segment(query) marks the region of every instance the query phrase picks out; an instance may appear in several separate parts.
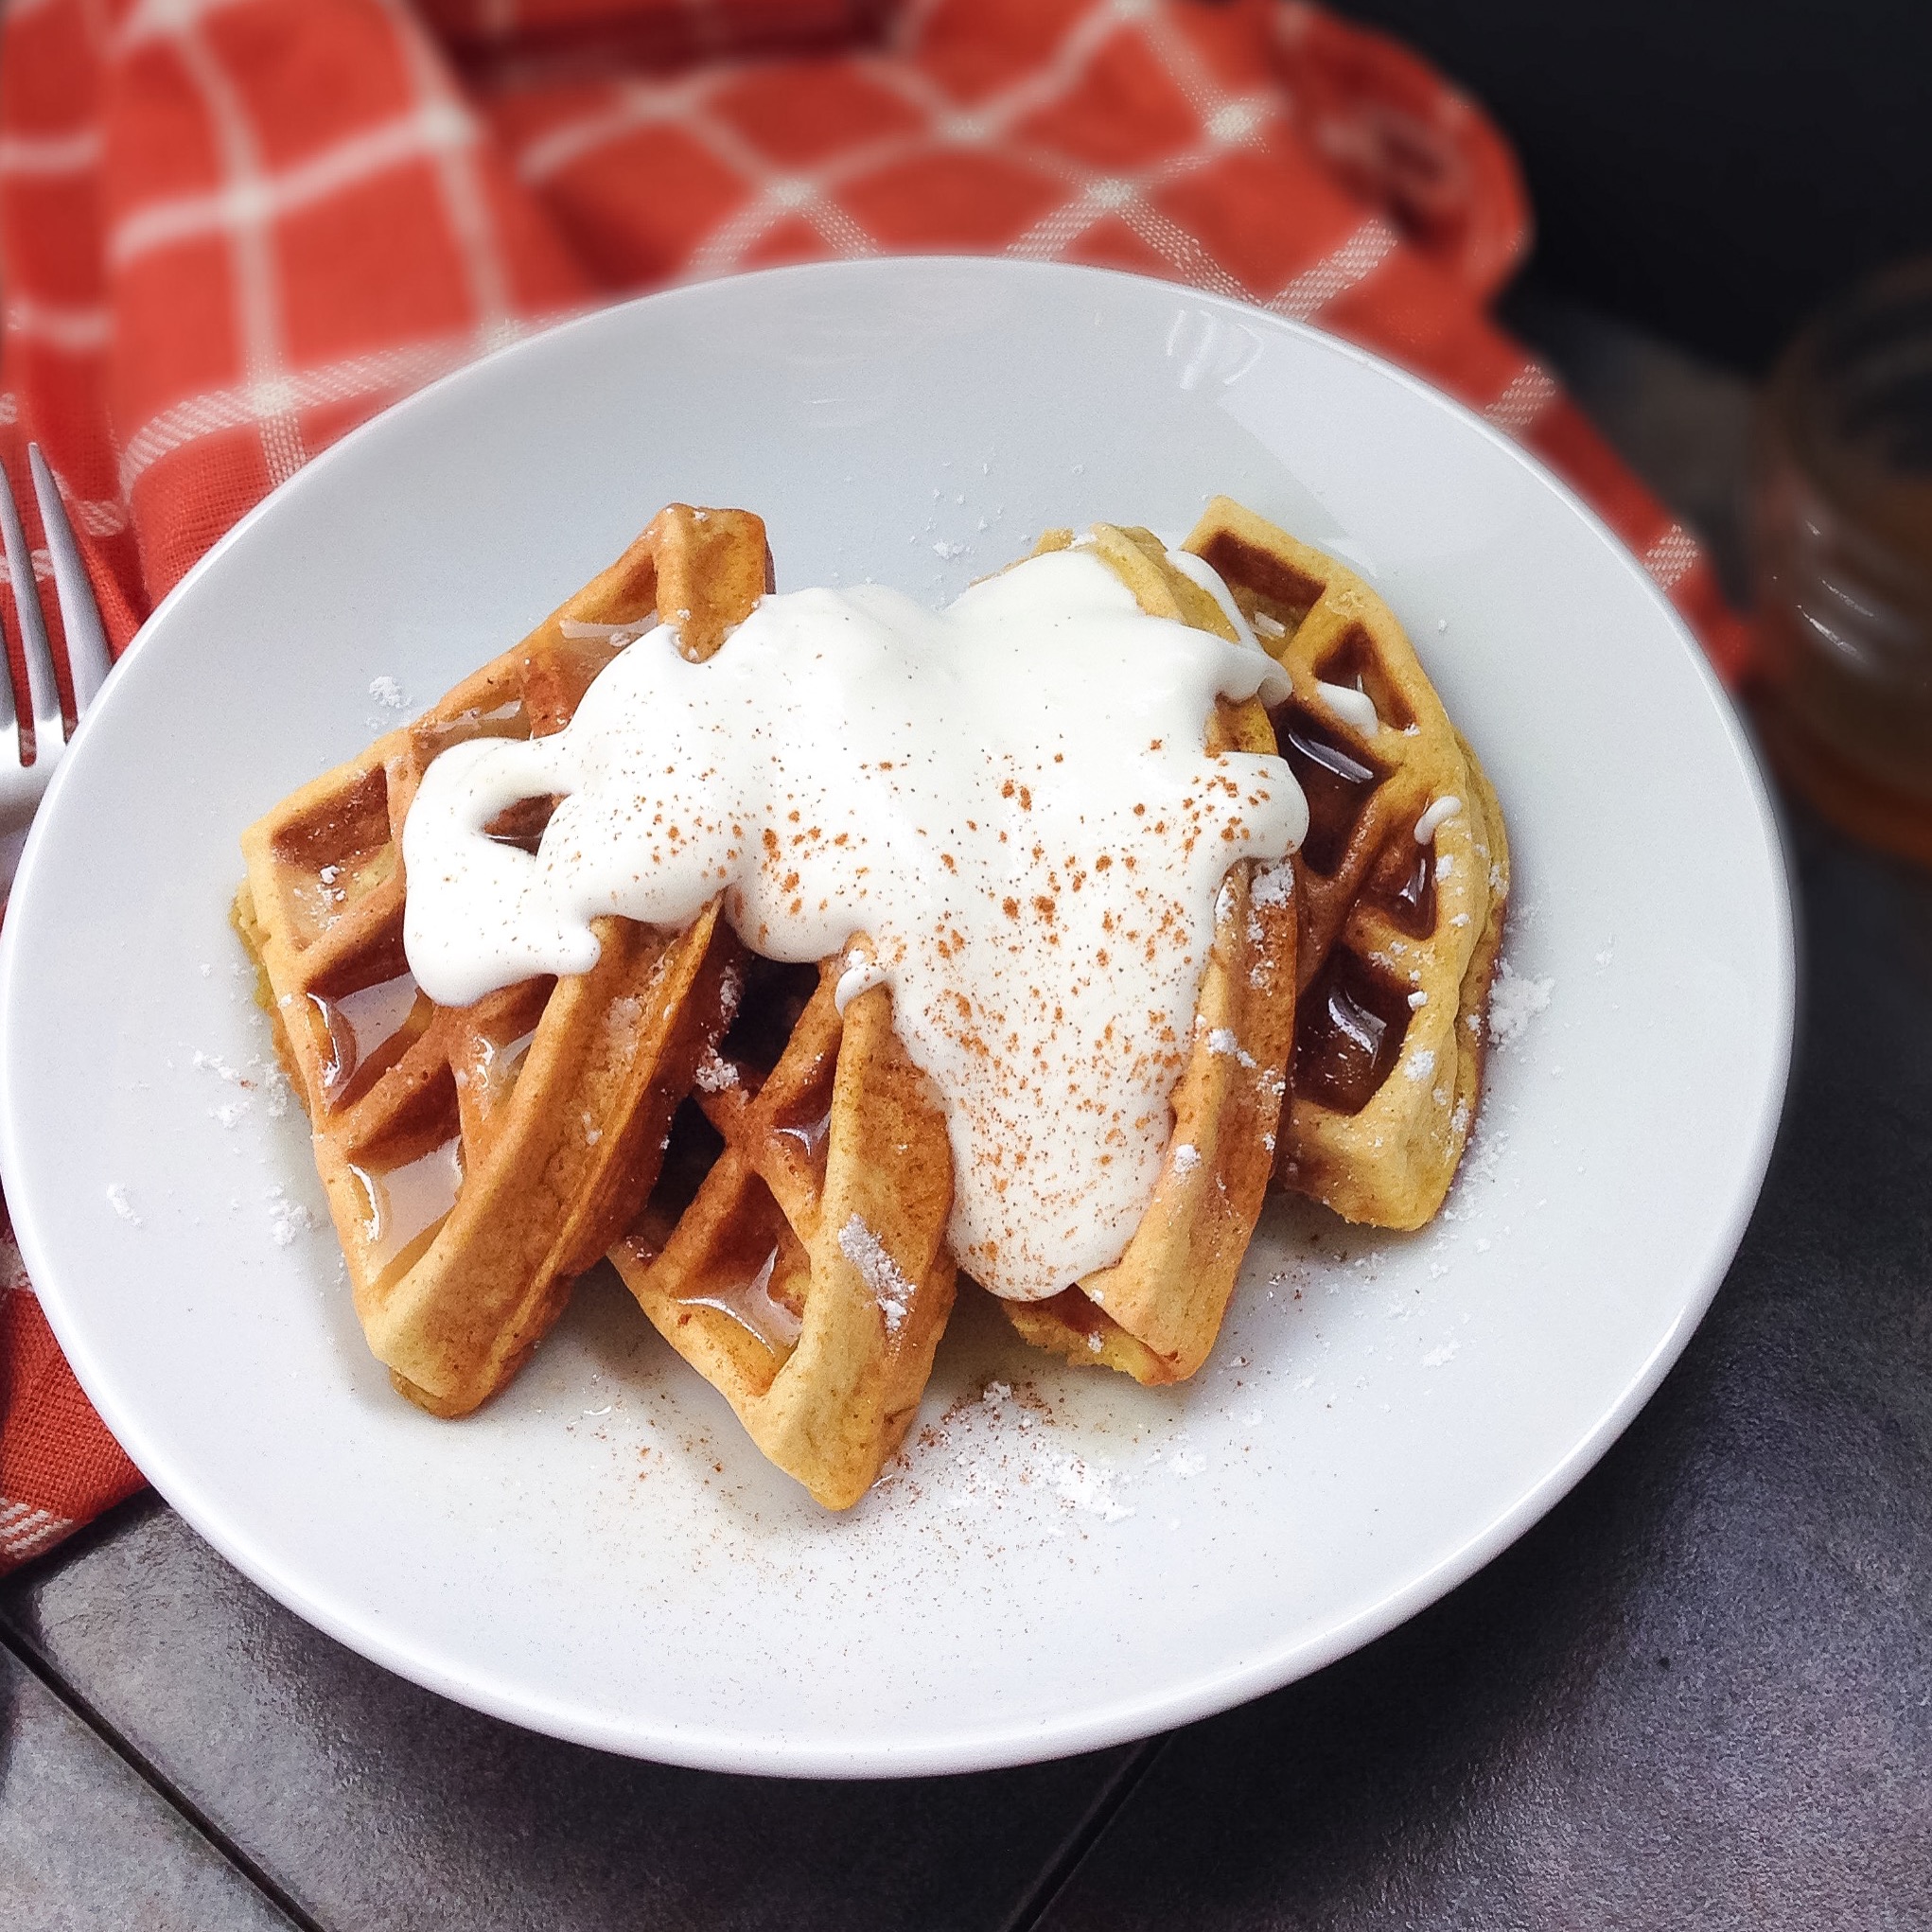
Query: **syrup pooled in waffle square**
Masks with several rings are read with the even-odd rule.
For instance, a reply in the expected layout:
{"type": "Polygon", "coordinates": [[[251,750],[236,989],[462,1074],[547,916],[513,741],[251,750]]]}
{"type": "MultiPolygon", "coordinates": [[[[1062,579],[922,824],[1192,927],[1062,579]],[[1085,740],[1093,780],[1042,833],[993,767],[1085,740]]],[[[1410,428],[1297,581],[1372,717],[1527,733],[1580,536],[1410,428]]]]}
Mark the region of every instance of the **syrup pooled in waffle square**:
{"type": "MultiPolygon", "coordinates": [[[[256,961],[281,1055],[310,1118],[314,1148],[365,1333],[400,1391],[436,1414],[469,1412],[507,1380],[560,1311],[572,1277],[594,1263],[634,1217],[656,1176],[666,1130],[700,1055],[720,1030],[729,941],[711,905],[685,931],[665,934],[616,917],[600,921],[601,957],[588,974],[522,979],[465,1007],[439,1007],[417,988],[405,955],[402,826],[426,767],[444,748],[471,739],[538,737],[562,729],[595,675],[641,627],[674,617],[686,653],[707,653],[764,592],[768,569],[762,523],[742,512],[696,513],[673,505],[627,551],[518,645],[466,680],[427,714],[291,795],[243,835],[247,869],[234,922],[256,961]]],[[[503,815],[491,835],[533,851],[552,802],[535,799],[503,815]]]]}
{"type": "Polygon", "coordinates": [[[1292,696],[1269,711],[1275,739],[1309,802],[1309,829],[1294,862],[1300,917],[1299,995],[1288,1111],[1276,1171],[1281,1185],[1319,1199],[1348,1220],[1402,1230],[1422,1226],[1440,1207],[1466,1145],[1480,1098],[1484,1024],[1509,887],[1509,853],[1499,802],[1475,755],[1454,727],[1393,612],[1354,572],[1224,497],[1214,500],[1186,544],[1216,571],[1292,682],[1292,696]]]}

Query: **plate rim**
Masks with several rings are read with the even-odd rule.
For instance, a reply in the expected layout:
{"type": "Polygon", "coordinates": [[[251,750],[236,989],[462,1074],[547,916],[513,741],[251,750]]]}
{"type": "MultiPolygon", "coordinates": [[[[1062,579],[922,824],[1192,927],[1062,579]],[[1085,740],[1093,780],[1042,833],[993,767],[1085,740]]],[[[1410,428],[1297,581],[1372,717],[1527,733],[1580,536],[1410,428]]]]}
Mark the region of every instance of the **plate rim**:
{"type": "MultiPolygon", "coordinates": [[[[135,1414],[115,1415],[95,1390],[111,1382],[61,1284],[34,1200],[9,1196],[15,1235],[42,1308],[81,1388],[149,1482],[226,1560],[287,1608],[372,1661],[430,1691],[505,1721],[598,1749],[691,1768],[813,1778],[908,1777],[994,1769],[1106,1748],[1207,1717],[1308,1676],[1396,1628],[1485,1566],[1541,1519],[1608,1451],[1676,1364],[1722,1285],[1762,1192],[1788,1100],[1797,1030],[1797,926],[1791,845],[1761,760],[1737,710],[1680,613],[1601,515],[1542,460],[1457,397],[1361,344],[1239,300],[1129,271],[1000,257],[920,255],[793,264],[651,292],[588,310],[500,346],[399,398],[332,444],[242,516],[176,583],[143,624],[121,661],[143,650],[167,617],[250,531],[329,464],[353,460],[361,441],[506,358],[550,352],[568,336],[626,325],[635,311],[716,298],[721,288],[934,272],[1157,289],[1247,325],[1258,325],[1372,369],[1476,430],[1554,493],[1635,584],[1690,659],[1750,800],[1774,882],[1767,985],[1776,1005],[1764,1091],[1738,1155],[1736,1190],[1705,1225],[1702,1250],[1682,1272],[1694,1288],[1619,1396],[1537,1483],[1431,1566],[1358,1611],[1205,1676],[1034,1723],[1009,1718],[930,1732],[907,1745],[869,1736],[839,1745],[729,1726],[704,1727],[592,1716],[547,1694],[502,1689],[493,1677],[452,1673],[357,1614],[324,1600],[249,1545],[245,1528],[201,1507],[194,1482],[135,1414]]],[[[31,997],[20,988],[17,935],[32,921],[46,825],[59,817],[79,747],[114,699],[114,678],[81,721],[55,773],[26,842],[13,890],[29,913],[0,927],[0,1173],[31,1133],[5,1048],[31,997]]]]}

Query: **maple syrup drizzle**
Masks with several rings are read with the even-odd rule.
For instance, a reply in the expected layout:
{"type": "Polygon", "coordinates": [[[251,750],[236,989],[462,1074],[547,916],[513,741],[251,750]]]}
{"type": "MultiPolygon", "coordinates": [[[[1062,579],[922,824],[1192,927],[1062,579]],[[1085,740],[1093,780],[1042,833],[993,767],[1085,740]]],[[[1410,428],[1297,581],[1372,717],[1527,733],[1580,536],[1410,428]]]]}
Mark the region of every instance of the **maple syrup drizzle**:
{"type": "Polygon", "coordinates": [[[389,1169],[355,1168],[370,1203],[364,1229],[376,1266],[387,1266],[406,1250],[420,1250],[425,1235],[432,1237],[455,1204],[462,1185],[463,1167],[460,1136],[452,1135],[408,1163],[389,1169]]]}
{"type": "Polygon", "coordinates": [[[365,1091],[428,1021],[430,1009],[407,971],[365,988],[331,995],[311,992],[307,996],[323,1024],[329,1045],[322,1073],[325,1095],[335,1104],[344,1104],[354,1093],[365,1091]]]}
{"type": "Polygon", "coordinates": [[[1308,800],[1308,827],[1300,851],[1304,862],[1320,876],[1332,877],[1342,866],[1360,817],[1385,774],[1327,731],[1304,709],[1289,704],[1271,713],[1278,746],[1308,800]]]}
{"type": "Polygon", "coordinates": [[[708,1281],[705,1292],[679,1297],[684,1306],[710,1308],[727,1316],[764,1346],[781,1361],[788,1355],[802,1334],[803,1316],[780,1291],[778,1273],[783,1250],[775,1244],[746,1280],[723,1284],[708,1281]]]}
{"type": "Polygon", "coordinates": [[[830,1090],[815,1100],[807,1102],[799,1117],[776,1123],[773,1132],[799,1149],[813,1171],[822,1178],[826,1162],[832,1110],[830,1090]]]}
{"type": "Polygon", "coordinates": [[[1298,1014],[1293,1086],[1295,1094],[1347,1115],[1361,1113],[1381,1088],[1398,1061],[1410,1016],[1406,993],[1381,983],[1355,954],[1338,945],[1306,995],[1298,1014]]]}
{"type": "Polygon", "coordinates": [[[1393,923],[1411,938],[1427,939],[1433,933],[1435,922],[1434,851],[1431,845],[1418,844],[1414,838],[1391,837],[1373,871],[1364,897],[1387,915],[1393,923]]]}

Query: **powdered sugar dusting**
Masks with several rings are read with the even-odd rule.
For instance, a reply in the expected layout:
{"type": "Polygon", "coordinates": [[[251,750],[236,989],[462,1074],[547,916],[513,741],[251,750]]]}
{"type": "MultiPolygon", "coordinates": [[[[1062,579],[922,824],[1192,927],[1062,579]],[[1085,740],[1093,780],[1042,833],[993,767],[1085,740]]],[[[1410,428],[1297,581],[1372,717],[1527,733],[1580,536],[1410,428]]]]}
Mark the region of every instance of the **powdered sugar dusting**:
{"type": "Polygon", "coordinates": [[[233,1130],[250,1115],[255,1099],[259,1098],[269,1118],[277,1120],[287,1115],[294,1098],[279,1063],[271,1056],[255,1056],[249,1060],[245,1072],[217,1055],[196,1049],[190,1061],[195,1069],[214,1074],[223,1084],[241,1090],[206,1110],[211,1117],[226,1130],[233,1130]]]}
{"type": "Polygon", "coordinates": [[[1230,1028],[1219,1027],[1211,1030],[1206,1038],[1210,1053],[1236,1058],[1244,1068],[1253,1069],[1256,1063],[1240,1045],[1236,1034],[1230,1028]]]}
{"type": "MultiPolygon", "coordinates": [[[[1085,1534],[1080,1519],[1113,1525],[1137,1513],[1120,1492],[1128,1468],[1118,1455],[1107,1453],[1089,1428],[1068,1429],[1062,1396],[1053,1400],[1035,1382],[992,1377],[915,1431],[880,1482],[884,1508],[897,1512],[921,1502],[976,1538],[996,1526],[1003,1542],[1029,1521],[1050,1540],[1085,1534]]],[[[1151,1456],[1132,1457],[1134,1467],[1160,1467],[1170,1446],[1165,1439],[1151,1456]]],[[[1075,1385],[1089,1396],[1105,1386],[1083,1371],[1075,1385]]]]}
{"type": "Polygon", "coordinates": [[[1054,1490],[1063,1502],[1111,1523],[1134,1515],[1133,1508],[1118,1502],[1113,1494],[1113,1471],[1093,1466],[1076,1454],[1062,1458],[1055,1472],[1054,1490]]]}
{"type": "Polygon", "coordinates": [[[1278,863],[1256,868],[1250,887],[1250,903],[1255,906],[1273,907],[1288,904],[1292,897],[1293,878],[1291,864],[1278,863]]]}
{"type": "Polygon", "coordinates": [[[1504,1046],[1519,1038],[1531,1019],[1550,1007],[1554,984],[1554,977],[1533,978],[1518,975],[1507,959],[1501,960],[1489,999],[1489,1033],[1492,1044],[1504,1046]]]}
{"type": "Polygon", "coordinates": [[[737,1085],[740,1080],[736,1066],[719,1055],[714,1046],[708,1046],[694,1070],[694,1082],[700,1092],[715,1094],[737,1085]]]}
{"type": "Polygon", "coordinates": [[[290,1246],[301,1234],[317,1229],[321,1224],[319,1219],[306,1204],[289,1197],[284,1187],[278,1185],[271,1187],[266,1195],[272,1240],[279,1249],[290,1246]]]}
{"type": "Polygon", "coordinates": [[[881,1308],[887,1334],[896,1337],[908,1311],[914,1290],[877,1237],[857,1214],[852,1215],[838,1234],[840,1251],[854,1267],[881,1308]]]}

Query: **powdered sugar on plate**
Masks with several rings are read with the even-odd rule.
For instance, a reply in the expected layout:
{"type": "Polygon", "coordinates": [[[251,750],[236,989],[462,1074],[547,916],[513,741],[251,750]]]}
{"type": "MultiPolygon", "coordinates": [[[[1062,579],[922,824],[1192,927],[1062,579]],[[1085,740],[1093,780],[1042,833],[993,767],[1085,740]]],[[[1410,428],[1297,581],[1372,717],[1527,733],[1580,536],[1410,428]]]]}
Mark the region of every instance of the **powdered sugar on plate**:
{"type": "Polygon", "coordinates": [[[1055,1478],[1055,1492],[1062,1502],[1108,1522],[1117,1521],[1134,1514],[1133,1508],[1116,1501],[1113,1492],[1113,1471],[1093,1466],[1078,1455],[1067,1455],[1059,1462],[1055,1478]]]}
{"type": "Polygon", "coordinates": [[[975,1394],[958,1397],[938,1417],[916,1430],[877,1486],[887,1507],[905,1506],[906,1489],[952,1519],[999,1518],[1002,1531],[1010,1535],[1029,1516],[1051,1537],[1064,1535],[1077,1518],[1115,1524],[1136,1513],[1119,1495],[1120,1465],[1066,1426],[1037,1385],[992,1378],[975,1394]]]}
{"type": "Polygon", "coordinates": [[[293,1103],[293,1094],[278,1062],[269,1055],[252,1056],[240,1069],[219,1056],[197,1048],[191,1055],[192,1068],[211,1074],[226,1087],[234,1090],[206,1110],[222,1128],[233,1130],[249,1116],[257,1098],[270,1120],[285,1117],[293,1103]]]}
{"type": "Polygon", "coordinates": [[[1554,977],[1534,978],[1519,975],[1506,957],[1500,961],[1489,1002],[1489,1036],[1492,1044],[1502,1046],[1515,1043],[1522,1034],[1530,1020],[1549,1008],[1554,986],[1554,977]]]}
{"type": "Polygon", "coordinates": [[[276,1247],[289,1247],[301,1234],[319,1228],[323,1222],[306,1203],[290,1199],[283,1186],[277,1185],[270,1188],[266,1196],[271,1237],[276,1247]]]}

